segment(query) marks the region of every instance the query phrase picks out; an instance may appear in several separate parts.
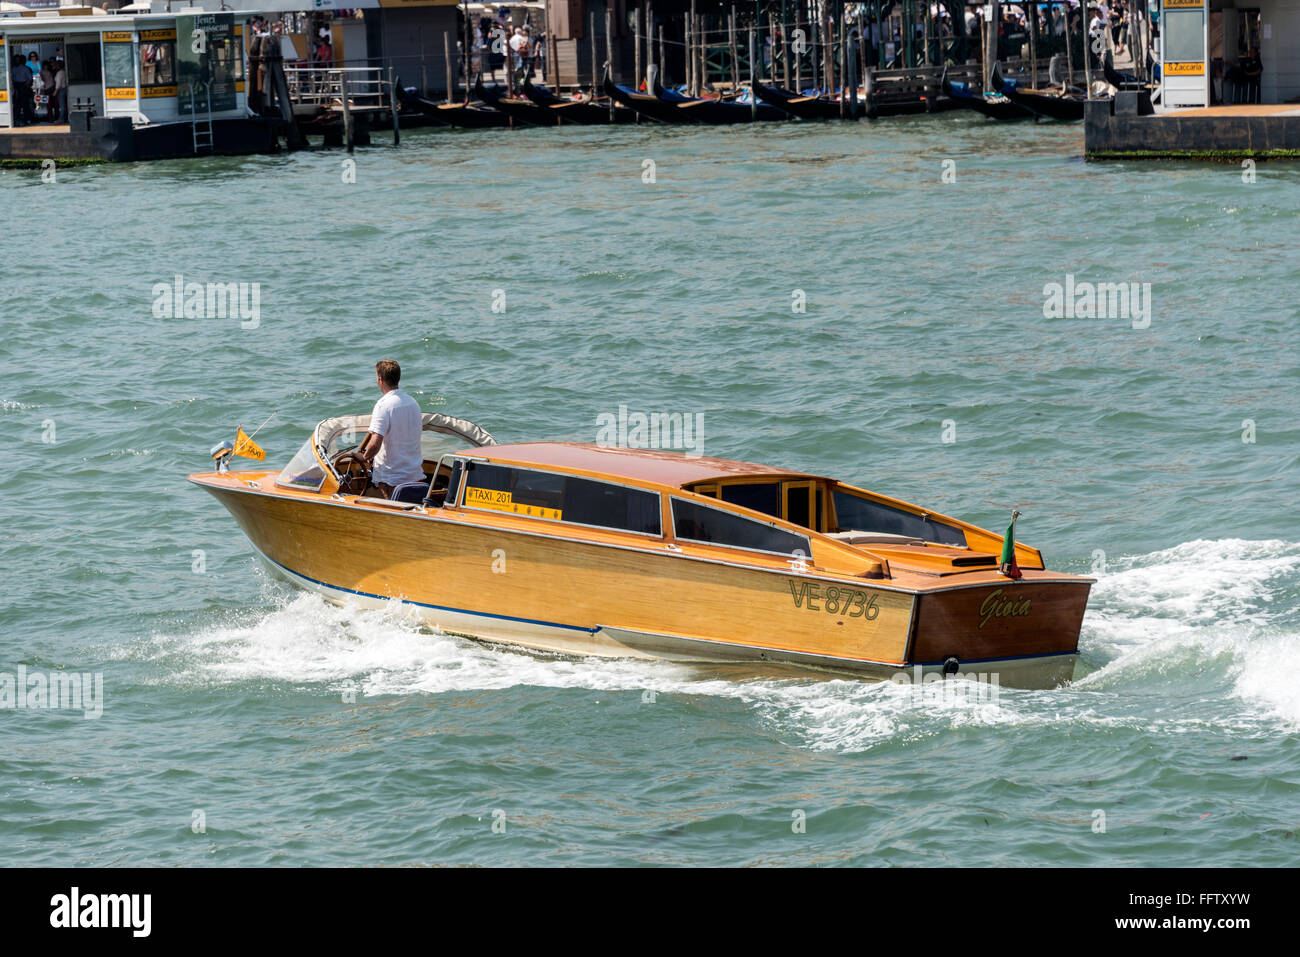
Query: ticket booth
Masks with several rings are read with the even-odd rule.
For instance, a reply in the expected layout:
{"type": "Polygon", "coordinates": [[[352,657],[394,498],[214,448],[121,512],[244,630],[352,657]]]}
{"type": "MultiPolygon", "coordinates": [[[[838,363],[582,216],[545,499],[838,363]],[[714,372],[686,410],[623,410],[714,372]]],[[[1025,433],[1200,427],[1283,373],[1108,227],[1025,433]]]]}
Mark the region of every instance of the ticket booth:
{"type": "Polygon", "coordinates": [[[1162,76],[1161,101],[1166,108],[1206,107],[1210,105],[1210,78],[1207,66],[1209,57],[1206,0],[1161,0],[1160,33],[1162,76]]]}

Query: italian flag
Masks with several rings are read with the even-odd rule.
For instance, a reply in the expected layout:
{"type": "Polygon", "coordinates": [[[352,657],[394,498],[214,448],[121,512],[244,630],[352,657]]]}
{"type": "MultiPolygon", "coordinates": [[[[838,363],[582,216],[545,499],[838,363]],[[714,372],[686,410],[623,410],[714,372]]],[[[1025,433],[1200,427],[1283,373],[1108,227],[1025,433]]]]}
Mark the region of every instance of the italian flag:
{"type": "Polygon", "coordinates": [[[1015,554],[1014,526],[1020,512],[1013,512],[1012,520],[1005,535],[1000,562],[1000,573],[1012,579],[1022,579],[1022,573],[1017,564],[1015,554]]]}

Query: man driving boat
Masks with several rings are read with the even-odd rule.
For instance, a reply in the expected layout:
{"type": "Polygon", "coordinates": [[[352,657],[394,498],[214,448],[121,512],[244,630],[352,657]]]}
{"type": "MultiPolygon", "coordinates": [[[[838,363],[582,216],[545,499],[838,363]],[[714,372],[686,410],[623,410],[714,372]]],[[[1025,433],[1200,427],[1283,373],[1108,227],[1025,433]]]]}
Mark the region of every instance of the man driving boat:
{"type": "Polygon", "coordinates": [[[357,453],[372,470],[371,486],[364,494],[390,497],[394,488],[400,484],[425,480],[421,447],[422,415],[418,402],[399,388],[401,370],[397,361],[386,359],[376,363],[376,383],[383,394],[374,406],[369,425],[369,433],[357,453]]]}

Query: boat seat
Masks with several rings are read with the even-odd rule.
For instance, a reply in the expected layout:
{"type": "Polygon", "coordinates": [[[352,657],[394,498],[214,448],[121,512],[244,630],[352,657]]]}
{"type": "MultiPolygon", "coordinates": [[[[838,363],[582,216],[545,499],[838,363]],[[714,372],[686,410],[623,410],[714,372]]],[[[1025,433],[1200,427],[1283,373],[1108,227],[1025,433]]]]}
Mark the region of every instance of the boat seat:
{"type": "Polygon", "coordinates": [[[853,545],[881,544],[894,545],[925,545],[925,540],[911,536],[888,533],[853,530],[829,533],[828,537],[843,543],[853,545]]]}
{"type": "Polygon", "coordinates": [[[403,483],[395,486],[390,496],[390,501],[419,504],[423,503],[429,491],[429,483],[427,479],[422,481],[403,483]]]}

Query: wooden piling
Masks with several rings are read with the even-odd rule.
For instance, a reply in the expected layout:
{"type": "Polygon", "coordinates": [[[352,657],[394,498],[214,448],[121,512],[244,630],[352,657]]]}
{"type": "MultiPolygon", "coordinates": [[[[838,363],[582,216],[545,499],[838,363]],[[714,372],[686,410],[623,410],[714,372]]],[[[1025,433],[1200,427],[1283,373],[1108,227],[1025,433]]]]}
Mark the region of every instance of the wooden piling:
{"type": "Polygon", "coordinates": [[[848,82],[849,88],[851,117],[856,120],[859,116],[858,80],[860,64],[859,53],[862,38],[860,33],[849,32],[850,49],[848,52],[847,61],[849,68],[848,82]]]}
{"type": "Polygon", "coordinates": [[[354,130],[349,100],[348,81],[344,73],[340,81],[344,131],[344,141],[348,154],[354,153],[354,130]]]}
{"type": "MultiPolygon", "coordinates": [[[[613,77],[612,26],[612,10],[607,6],[605,13],[605,30],[606,62],[607,68],[613,77]]],[[[616,114],[616,107],[614,99],[610,96],[610,122],[614,122],[616,114]]],[[[595,44],[594,27],[595,21],[593,13],[592,18],[592,38],[593,50],[595,44]]],[[[636,119],[639,123],[639,113],[636,119]]],[[[593,56],[593,68],[594,66],[594,54],[593,56]]]]}
{"type": "Polygon", "coordinates": [[[734,4],[730,10],[728,21],[729,56],[731,61],[731,86],[733,94],[739,86],[739,75],[738,48],[736,38],[736,15],[734,4]]]}
{"type": "MultiPolygon", "coordinates": [[[[593,11],[589,16],[589,25],[588,34],[591,64],[592,91],[594,97],[599,87],[597,68],[598,59],[596,31],[596,16],[593,11]]],[[[607,64],[611,70],[612,72],[612,64],[607,64]]],[[[611,106],[611,118],[614,113],[611,106]]],[[[607,15],[607,25],[609,19],[607,15]]]]}
{"type": "Polygon", "coordinates": [[[1037,89],[1038,65],[1036,53],[1036,46],[1038,27],[1038,6],[1036,2],[1026,4],[1025,8],[1029,15],[1029,24],[1030,84],[1031,88],[1037,89]]]}
{"type": "Polygon", "coordinates": [[[1074,73],[1072,55],[1072,49],[1070,27],[1070,9],[1068,4],[1063,3],[1063,30],[1066,43],[1067,65],[1067,77],[1064,87],[1067,88],[1073,85],[1074,73]]]}
{"type": "MultiPolygon", "coordinates": [[[[794,90],[801,93],[803,88],[802,75],[802,55],[797,51],[793,52],[795,69],[795,85],[794,90]]],[[[794,16],[795,32],[801,30],[801,16],[800,18],[801,5],[796,2],[794,16]]]]}
{"type": "MultiPolygon", "coordinates": [[[[634,59],[634,73],[632,86],[634,90],[640,90],[641,86],[642,68],[641,16],[641,10],[638,6],[633,11],[634,59]]],[[[607,26],[610,18],[607,16],[607,26]]]]}
{"type": "Polygon", "coordinates": [[[452,63],[450,49],[450,33],[444,31],[444,53],[446,73],[446,102],[451,104],[454,90],[454,81],[452,63]]]}
{"type": "Polygon", "coordinates": [[[757,97],[754,93],[755,67],[755,30],[752,25],[748,30],[749,38],[748,48],[749,56],[749,77],[751,112],[751,121],[757,121],[757,97]]]}
{"type": "MultiPolygon", "coordinates": [[[[656,60],[654,46],[655,34],[653,8],[653,4],[647,2],[646,7],[644,38],[646,51],[647,77],[653,72],[657,80],[663,64],[659,64],[656,70],[656,60]]],[[[647,78],[647,89],[652,85],[647,78]]]]}
{"type": "Polygon", "coordinates": [[[661,76],[660,82],[664,83],[663,76],[666,76],[666,63],[667,63],[665,50],[664,25],[660,24],[658,28],[659,65],[661,76]]]}
{"type": "Polygon", "coordinates": [[[990,0],[988,7],[990,11],[990,22],[985,24],[984,39],[984,60],[982,74],[982,92],[990,92],[992,80],[991,78],[993,62],[997,59],[1000,5],[999,0],[990,0]]]}
{"type": "MultiPolygon", "coordinates": [[[[1086,99],[1091,100],[1092,96],[1091,82],[1090,47],[1089,37],[1086,20],[1086,9],[1081,2],[1080,9],[1081,13],[1080,28],[1083,41],[1083,49],[1085,89],[1086,99]]],[[[1109,25],[1106,25],[1102,30],[1109,31],[1109,25]]]]}
{"type": "Polygon", "coordinates": [[[466,3],[463,20],[465,29],[463,43],[462,58],[465,100],[468,104],[471,84],[471,26],[468,8],[466,3]]]}
{"type": "Polygon", "coordinates": [[[394,146],[400,145],[400,133],[399,118],[397,100],[397,85],[394,78],[392,67],[390,65],[389,72],[390,110],[392,122],[394,146]]]}
{"type": "Polygon", "coordinates": [[[848,72],[848,61],[847,56],[848,50],[843,23],[843,6],[842,1],[838,6],[839,13],[836,18],[836,25],[840,36],[838,61],[839,69],[839,86],[841,117],[847,116],[848,112],[847,94],[845,89],[848,72]]]}

